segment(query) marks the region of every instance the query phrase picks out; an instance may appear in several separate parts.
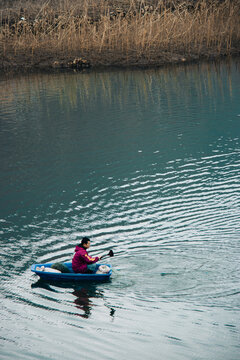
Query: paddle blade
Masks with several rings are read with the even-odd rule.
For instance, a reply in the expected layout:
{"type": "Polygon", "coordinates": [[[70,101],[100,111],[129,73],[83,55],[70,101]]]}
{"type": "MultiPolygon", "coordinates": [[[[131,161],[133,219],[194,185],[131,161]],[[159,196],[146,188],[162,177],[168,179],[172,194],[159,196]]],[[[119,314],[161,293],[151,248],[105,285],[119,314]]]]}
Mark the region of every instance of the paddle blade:
{"type": "Polygon", "coordinates": [[[111,250],[110,250],[108,255],[111,257],[115,256],[114,255],[113,251],[111,250]]]}

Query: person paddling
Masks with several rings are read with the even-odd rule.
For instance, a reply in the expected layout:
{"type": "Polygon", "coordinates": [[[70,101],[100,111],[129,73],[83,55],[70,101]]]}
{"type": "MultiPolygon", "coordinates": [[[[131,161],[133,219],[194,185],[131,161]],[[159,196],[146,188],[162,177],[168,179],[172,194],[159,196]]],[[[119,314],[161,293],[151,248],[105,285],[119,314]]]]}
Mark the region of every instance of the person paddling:
{"type": "Polygon", "coordinates": [[[80,245],[76,246],[75,250],[75,254],[72,260],[72,268],[75,273],[92,273],[96,271],[97,267],[95,263],[99,261],[102,257],[103,256],[99,256],[93,257],[89,256],[87,250],[90,246],[90,239],[86,237],[83,237],[80,245]]]}

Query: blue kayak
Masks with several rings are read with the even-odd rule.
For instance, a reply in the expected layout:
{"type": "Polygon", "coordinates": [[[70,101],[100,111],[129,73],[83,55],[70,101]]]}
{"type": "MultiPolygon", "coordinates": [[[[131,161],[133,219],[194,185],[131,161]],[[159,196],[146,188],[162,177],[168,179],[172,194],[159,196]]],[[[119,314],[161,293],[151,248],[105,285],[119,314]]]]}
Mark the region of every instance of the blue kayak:
{"type": "Polygon", "coordinates": [[[110,267],[110,271],[107,273],[93,273],[89,274],[87,273],[83,274],[79,273],[74,273],[72,269],[72,263],[70,262],[64,262],[66,263],[62,263],[68,268],[70,272],[62,273],[64,272],[51,272],[53,271],[51,267],[54,263],[38,264],[33,264],[31,267],[31,271],[37,274],[41,279],[46,280],[52,280],[57,281],[55,280],[74,281],[101,281],[108,280],[110,277],[112,273],[112,268],[110,264],[97,264],[98,268],[101,265],[106,265],[110,267]],[[42,266],[43,268],[44,266],[44,271],[40,270],[42,266]]]}

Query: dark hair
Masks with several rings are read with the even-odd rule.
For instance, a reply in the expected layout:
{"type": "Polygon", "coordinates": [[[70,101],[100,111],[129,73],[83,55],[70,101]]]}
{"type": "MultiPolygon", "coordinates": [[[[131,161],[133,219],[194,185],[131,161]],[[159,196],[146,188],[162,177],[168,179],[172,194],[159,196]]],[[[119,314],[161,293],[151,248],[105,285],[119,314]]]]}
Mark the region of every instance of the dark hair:
{"type": "Polygon", "coordinates": [[[83,245],[88,243],[90,240],[89,238],[85,237],[83,237],[81,241],[81,246],[83,246],[83,245]]]}

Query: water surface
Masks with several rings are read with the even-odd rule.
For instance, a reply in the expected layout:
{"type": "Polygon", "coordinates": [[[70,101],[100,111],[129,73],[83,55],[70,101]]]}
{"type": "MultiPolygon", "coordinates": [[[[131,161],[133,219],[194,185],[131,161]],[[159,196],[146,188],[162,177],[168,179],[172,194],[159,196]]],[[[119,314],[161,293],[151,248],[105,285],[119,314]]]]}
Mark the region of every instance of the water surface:
{"type": "Polygon", "coordinates": [[[211,359],[238,360],[240,348],[239,224],[240,220],[240,110],[239,101],[240,87],[239,60],[229,62],[165,68],[159,70],[48,74],[38,74],[1,78],[0,97],[0,169],[1,301],[0,323],[1,327],[0,353],[2,359],[72,359],[78,357],[85,359],[174,359],[211,359]],[[30,270],[31,263],[70,260],[81,236],[89,236],[92,240],[91,255],[113,249],[115,257],[108,260],[113,266],[112,281],[101,284],[48,284],[40,282],[30,270]]]}

